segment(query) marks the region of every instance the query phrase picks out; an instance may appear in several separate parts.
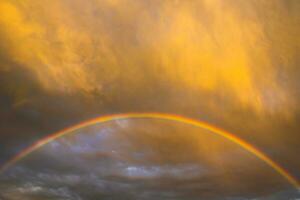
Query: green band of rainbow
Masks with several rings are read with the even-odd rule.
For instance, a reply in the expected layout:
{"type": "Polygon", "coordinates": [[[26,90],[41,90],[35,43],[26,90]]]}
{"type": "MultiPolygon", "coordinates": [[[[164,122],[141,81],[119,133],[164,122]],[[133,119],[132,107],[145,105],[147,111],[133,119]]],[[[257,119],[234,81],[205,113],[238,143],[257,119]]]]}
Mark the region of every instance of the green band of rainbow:
{"type": "Polygon", "coordinates": [[[286,171],[286,170],[276,163],[266,155],[252,145],[234,135],[233,134],[213,126],[204,122],[189,118],[178,115],[162,113],[126,113],[122,114],[116,114],[103,116],[86,121],[80,123],[57,132],[40,140],[22,151],[10,160],[0,168],[0,173],[1,173],[21,159],[25,157],[37,149],[50,142],[56,139],[74,131],[88,126],[96,124],[110,121],[114,120],[127,119],[160,119],[174,121],[183,123],[188,124],[194,126],[203,128],[223,137],[239,145],[256,156],[267,164],[281,175],[297,189],[299,189],[300,185],[298,181],[286,171]]]}

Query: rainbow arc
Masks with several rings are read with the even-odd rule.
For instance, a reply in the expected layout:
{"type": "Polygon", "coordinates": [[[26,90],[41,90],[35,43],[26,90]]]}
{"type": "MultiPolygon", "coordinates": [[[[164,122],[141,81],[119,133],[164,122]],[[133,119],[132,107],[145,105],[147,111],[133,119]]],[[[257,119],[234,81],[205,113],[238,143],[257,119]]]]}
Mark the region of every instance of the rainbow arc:
{"type": "Polygon", "coordinates": [[[66,128],[48,136],[38,141],[32,145],[22,151],[10,160],[3,165],[0,169],[0,173],[2,173],[7,169],[23,158],[27,156],[39,148],[52,141],[65,135],[86,127],[100,123],[109,122],[109,121],[127,119],[159,119],[173,121],[183,123],[208,130],[213,133],[221,136],[240,146],[246,150],[251,153],[264,162],[276,171],[286,179],[290,183],[296,188],[299,189],[300,185],[298,181],[286,170],[274,161],[261,151],[252,145],[231,133],[221,129],[213,126],[207,123],[190,118],[178,115],[173,114],[161,113],[126,113],[122,114],[117,114],[102,116],[86,121],[80,123],[70,127],[66,128]]]}

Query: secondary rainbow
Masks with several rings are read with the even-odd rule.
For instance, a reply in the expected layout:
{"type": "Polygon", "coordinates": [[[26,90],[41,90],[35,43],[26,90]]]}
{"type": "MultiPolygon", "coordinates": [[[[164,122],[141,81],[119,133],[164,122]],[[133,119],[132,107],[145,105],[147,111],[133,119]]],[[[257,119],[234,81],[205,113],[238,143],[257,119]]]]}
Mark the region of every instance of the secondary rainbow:
{"type": "Polygon", "coordinates": [[[178,115],[173,114],[161,113],[125,113],[121,114],[117,114],[101,116],[90,120],[84,121],[80,123],[57,132],[46,137],[38,141],[32,145],[25,149],[19,153],[0,168],[0,173],[2,173],[11,166],[21,159],[25,157],[37,149],[50,142],[69,133],[71,133],[76,130],[96,124],[101,123],[108,122],[113,120],[132,119],[159,119],[179,122],[206,129],[210,131],[215,134],[219,135],[241,146],[246,150],[250,152],[263,161],[280,174],[298,190],[300,187],[300,183],[282,167],[271,159],[261,151],[254,147],[254,146],[239,138],[233,134],[226,131],[213,126],[207,123],[190,118],[178,115]]]}

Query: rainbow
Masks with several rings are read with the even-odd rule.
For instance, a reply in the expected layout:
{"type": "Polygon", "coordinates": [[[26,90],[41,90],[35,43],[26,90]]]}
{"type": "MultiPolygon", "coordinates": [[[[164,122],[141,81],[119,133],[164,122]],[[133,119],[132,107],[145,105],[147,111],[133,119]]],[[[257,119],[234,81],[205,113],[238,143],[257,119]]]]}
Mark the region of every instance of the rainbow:
{"type": "Polygon", "coordinates": [[[266,155],[252,145],[234,135],[233,134],[213,126],[207,123],[193,119],[178,115],[173,114],[159,113],[125,113],[123,114],[117,114],[102,116],[89,120],[80,123],[70,127],[66,128],[48,136],[38,141],[32,145],[25,149],[19,153],[14,157],[3,165],[0,169],[0,173],[2,173],[17,162],[39,148],[52,141],[56,139],[72,132],[95,124],[107,122],[114,120],[131,119],[159,119],[179,122],[183,123],[197,127],[203,128],[210,131],[215,134],[219,135],[227,139],[240,146],[254,155],[263,161],[286,179],[290,183],[296,188],[299,189],[300,185],[298,181],[292,176],[286,170],[276,163],[266,155]]]}

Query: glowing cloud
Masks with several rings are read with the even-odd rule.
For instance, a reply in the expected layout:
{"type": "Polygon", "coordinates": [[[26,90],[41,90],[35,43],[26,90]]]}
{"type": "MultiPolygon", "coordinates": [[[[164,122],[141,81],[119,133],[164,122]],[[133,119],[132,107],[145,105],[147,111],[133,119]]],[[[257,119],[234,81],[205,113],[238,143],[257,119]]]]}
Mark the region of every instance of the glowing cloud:
{"type": "MultiPolygon", "coordinates": [[[[139,85],[144,86],[145,70],[148,77],[155,77],[162,81],[167,81],[175,86],[180,85],[204,94],[208,93],[223,98],[235,99],[242,108],[250,108],[258,113],[269,113],[278,112],[290,115],[289,108],[295,107],[295,102],[290,98],[282,81],[278,75],[293,67],[292,61],[299,49],[294,41],[300,33],[296,21],[298,13],[287,13],[281,8],[285,6],[284,1],[276,0],[270,2],[260,1],[225,1],[217,0],[195,1],[173,1],[99,0],[88,1],[78,0],[26,1],[3,0],[0,4],[0,23],[1,45],[12,61],[18,66],[28,70],[45,91],[57,93],[90,93],[96,91],[102,92],[103,88],[116,82],[126,82],[130,88],[139,85]],[[287,32],[282,26],[289,28],[287,32]],[[269,30],[276,34],[269,34],[269,30]]],[[[17,66],[3,66],[8,69],[17,66]]],[[[152,84],[156,79],[148,81],[152,84]]]]}

